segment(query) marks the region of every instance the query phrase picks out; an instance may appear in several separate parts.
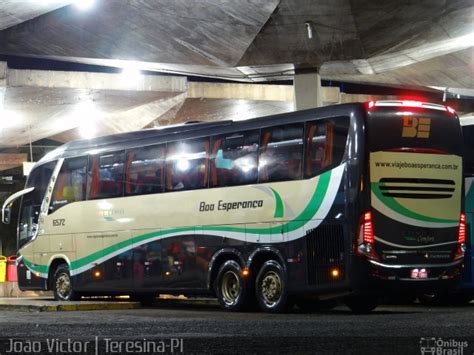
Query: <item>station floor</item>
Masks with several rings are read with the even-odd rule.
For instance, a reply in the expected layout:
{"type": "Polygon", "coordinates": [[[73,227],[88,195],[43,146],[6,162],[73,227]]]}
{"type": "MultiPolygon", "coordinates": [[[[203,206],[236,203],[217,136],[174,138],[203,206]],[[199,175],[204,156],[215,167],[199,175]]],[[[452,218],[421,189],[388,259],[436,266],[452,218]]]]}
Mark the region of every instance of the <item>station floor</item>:
{"type": "MultiPolygon", "coordinates": [[[[111,352],[110,345],[115,343],[117,352],[124,342],[163,344],[175,341],[182,347],[173,352],[196,353],[295,353],[410,354],[420,354],[420,346],[441,344],[444,349],[464,348],[462,354],[472,354],[474,350],[474,303],[462,308],[452,307],[429,308],[417,304],[406,306],[379,306],[373,313],[366,315],[354,315],[343,305],[331,311],[309,314],[305,314],[296,310],[288,314],[238,313],[223,312],[212,300],[159,300],[153,307],[142,307],[130,302],[117,302],[125,306],[118,310],[113,308],[92,310],[77,309],[73,312],[48,311],[32,307],[17,308],[4,306],[0,312],[0,352],[4,352],[14,339],[20,342],[18,346],[33,341],[43,344],[43,351],[52,339],[89,344],[93,348],[87,349],[91,353],[111,352]]],[[[1,304],[52,304],[52,300],[26,300],[16,301],[3,299],[1,304]]],[[[81,301],[76,304],[83,304],[91,301],[81,301]]]]}

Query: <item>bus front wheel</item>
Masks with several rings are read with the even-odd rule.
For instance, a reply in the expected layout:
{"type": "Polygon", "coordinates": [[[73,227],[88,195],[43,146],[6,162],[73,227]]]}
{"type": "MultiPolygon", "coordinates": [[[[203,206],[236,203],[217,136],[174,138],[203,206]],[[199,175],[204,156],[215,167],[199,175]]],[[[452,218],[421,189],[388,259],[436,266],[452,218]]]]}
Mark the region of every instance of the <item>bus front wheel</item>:
{"type": "Polygon", "coordinates": [[[71,301],[80,299],[80,295],[74,291],[71,277],[69,268],[67,264],[62,264],[57,267],[54,273],[53,282],[53,290],[55,299],[59,301],[71,301]]]}
{"type": "Polygon", "coordinates": [[[271,313],[281,313],[287,311],[290,307],[291,303],[287,291],[285,274],[282,266],[276,260],[269,260],[263,264],[257,276],[256,283],[256,294],[258,303],[261,310],[271,313]]]}
{"type": "Polygon", "coordinates": [[[348,297],[345,301],[345,303],[352,312],[356,314],[365,314],[369,313],[373,310],[378,306],[378,298],[374,296],[368,295],[355,295],[348,297]]]}
{"type": "Polygon", "coordinates": [[[220,267],[215,284],[215,292],[219,303],[224,309],[232,311],[241,311],[250,307],[249,304],[251,297],[251,292],[248,280],[244,278],[241,267],[235,260],[228,260],[220,267]]]}

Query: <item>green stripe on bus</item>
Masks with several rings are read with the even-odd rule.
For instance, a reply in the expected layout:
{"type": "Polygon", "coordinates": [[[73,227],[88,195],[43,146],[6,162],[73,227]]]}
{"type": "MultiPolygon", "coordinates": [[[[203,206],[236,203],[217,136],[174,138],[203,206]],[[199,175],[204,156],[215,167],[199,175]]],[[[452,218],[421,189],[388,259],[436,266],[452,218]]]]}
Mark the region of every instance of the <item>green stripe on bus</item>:
{"type": "Polygon", "coordinates": [[[379,200],[389,208],[394,211],[406,217],[407,217],[425,222],[448,223],[450,224],[459,222],[457,220],[445,219],[441,219],[427,216],[417,213],[403,206],[395,200],[395,198],[385,196],[381,193],[380,186],[384,186],[384,183],[371,183],[372,192],[376,195],[379,200]]]}
{"type": "MultiPolygon", "coordinates": [[[[253,228],[249,229],[226,226],[207,226],[202,228],[202,232],[209,231],[233,232],[245,234],[246,233],[253,234],[274,234],[293,231],[305,225],[318,211],[321,206],[328,189],[331,178],[331,170],[319,176],[317,185],[311,198],[308,204],[299,216],[293,220],[284,224],[270,228],[253,228]]],[[[94,262],[99,259],[107,256],[123,248],[130,247],[134,244],[142,242],[152,238],[174,234],[181,234],[195,231],[197,227],[186,227],[153,232],[141,235],[128,239],[79,259],[71,262],[71,270],[75,270],[94,262]]],[[[47,273],[47,266],[37,266],[37,269],[41,268],[43,273],[47,273]]]]}
{"type": "Polygon", "coordinates": [[[274,214],[274,218],[280,218],[284,217],[284,207],[282,199],[278,192],[276,191],[272,188],[270,188],[274,194],[275,199],[276,203],[275,213],[274,214]]]}
{"type": "Polygon", "coordinates": [[[38,272],[44,274],[48,272],[48,267],[45,265],[34,265],[28,260],[24,258],[23,259],[24,264],[29,268],[27,269],[29,269],[34,272],[38,272]]]}

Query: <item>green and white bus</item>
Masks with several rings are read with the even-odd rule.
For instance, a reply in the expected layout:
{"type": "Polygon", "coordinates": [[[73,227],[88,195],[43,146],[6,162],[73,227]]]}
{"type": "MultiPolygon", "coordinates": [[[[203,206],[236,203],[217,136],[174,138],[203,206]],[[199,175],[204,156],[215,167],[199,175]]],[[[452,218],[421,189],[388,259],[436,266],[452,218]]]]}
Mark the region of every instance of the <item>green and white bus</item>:
{"type": "Polygon", "coordinates": [[[237,122],[198,123],[160,129],[146,130],[68,143],[47,155],[32,170],[24,190],[9,198],[4,204],[3,219],[8,222],[11,202],[21,196],[18,233],[18,265],[19,285],[22,290],[53,290],[57,300],[73,300],[88,294],[128,294],[135,299],[147,300],[159,294],[214,295],[226,310],[243,310],[257,303],[263,311],[280,312],[295,302],[303,309],[315,309],[328,299],[344,297],[346,304],[355,312],[366,312],[376,307],[378,297],[388,290],[450,287],[460,276],[464,252],[462,202],[462,137],[458,116],[446,106],[410,101],[378,101],[365,104],[345,104],[237,122]]]}

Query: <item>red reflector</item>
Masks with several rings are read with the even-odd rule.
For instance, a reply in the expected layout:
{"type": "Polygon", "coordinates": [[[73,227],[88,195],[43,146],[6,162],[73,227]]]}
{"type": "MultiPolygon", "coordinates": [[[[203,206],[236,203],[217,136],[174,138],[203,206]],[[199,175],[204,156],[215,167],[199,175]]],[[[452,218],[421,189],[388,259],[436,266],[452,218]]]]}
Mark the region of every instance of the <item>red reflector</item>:
{"type": "Polygon", "coordinates": [[[466,240],[466,217],[464,213],[461,213],[459,225],[458,242],[458,244],[464,244],[466,240]]]}
{"type": "Polygon", "coordinates": [[[374,242],[374,235],[372,221],[372,216],[371,212],[367,212],[364,214],[363,229],[363,237],[364,243],[371,244],[375,243],[374,242]]]}
{"type": "Polygon", "coordinates": [[[454,109],[449,106],[446,106],[446,110],[451,114],[455,114],[456,113],[454,109]]]}

